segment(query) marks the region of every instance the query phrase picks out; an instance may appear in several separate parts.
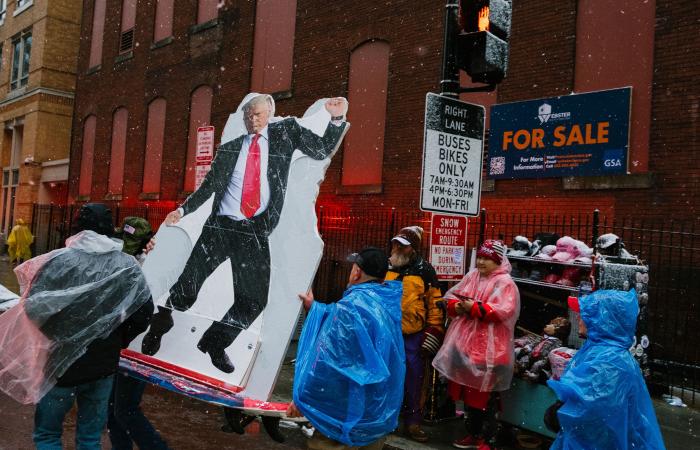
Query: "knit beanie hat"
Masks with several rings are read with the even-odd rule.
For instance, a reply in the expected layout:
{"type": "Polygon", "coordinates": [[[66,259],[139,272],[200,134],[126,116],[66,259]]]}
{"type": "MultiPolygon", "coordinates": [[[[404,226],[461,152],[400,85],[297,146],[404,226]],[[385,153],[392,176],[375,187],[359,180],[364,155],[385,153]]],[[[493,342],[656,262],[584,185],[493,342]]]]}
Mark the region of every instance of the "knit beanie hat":
{"type": "Polygon", "coordinates": [[[493,260],[495,262],[500,265],[502,261],[503,257],[505,253],[506,247],[503,242],[496,240],[486,240],[479,248],[477,251],[477,257],[479,257],[493,260]]]}
{"type": "Polygon", "coordinates": [[[73,234],[77,233],[81,231],[90,230],[109,237],[113,236],[115,230],[111,210],[105,204],[99,203],[87,203],[82,206],[79,211],[73,226],[73,234]]]}

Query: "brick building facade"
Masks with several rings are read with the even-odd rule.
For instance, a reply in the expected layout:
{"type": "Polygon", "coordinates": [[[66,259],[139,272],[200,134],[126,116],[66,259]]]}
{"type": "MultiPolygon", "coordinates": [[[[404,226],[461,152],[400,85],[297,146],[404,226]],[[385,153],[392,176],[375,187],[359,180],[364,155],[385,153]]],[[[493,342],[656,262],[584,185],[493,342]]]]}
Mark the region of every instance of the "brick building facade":
{"type": "MultiPolygon", "coordinates": [[[[155,43],[158,2],[132,0],[135,10],[132,48],[119,52],[123,31],[123,0],[85,1],[78,71],[77,104],[72,143],[70,198],[74,201],[117,201],[124,205],[147,203],[174,204],[187,195],[187,151],[191,136],[190,110],[192,93],[203,86],[211,89],[211,114],[202,121],[215,125],[219,137],[227,117],[251,87],[265,86],[255,74],[256,27],[270,26],[260,9],[287,5],[275,20],[292,24],[293,50],[290,85],[276,92],[278,113],[298,116],[319,96],[344,95],[351,99],[350,121],[359,106],[352,103],[353,91],[362,91],[363,76],[350,87],[353,53],[369,41],[389,44],[380,180],[348,184],[343,171],[359,170],[343,164],[345,148],[335,158],[322,185],[319,204],[367,208],[418,208],[425,92],[438,92],[441,56],[443,2],[354,2],[352,9],[337,3],[303,0],[296,2],[295,17],[289,13],[289,3],[266,0],[223,3],[211,20],[199,21],[203,1],[178,2],[171,11],[172,33],[155,43]],[[149,104],[159,97],[166,101],[159,190],[144,189],[149,104]],[[128,111],[122,188],[108,193],[114,114],[121,107],[128,111]],[[90,65],[96,4],[106,7],[100,65],[90,65]],[[86,117],[95,117],[93,166],[83,164],[86,117]],[[90,173],[91,182],[80,188],[80,174],[90,173]]],[[[691,1],[656,0],[648,2],[599,0],[514,2],[508,78],[492,94],[462,94],[464,100],[487,105],[626,86],[633,86],[632,137],[630,174],[621,176],[485,181],[481,205],[491,210],[506,211],[586,212],[598,208],[608,216],[639,214],[695,219],[700,200],[697,193],[700,167],[696,159],[700,86],[692,81],[700,74],[697,41],[686,37],[697,31],[698,12],[691,1]]],[[[347,138],[362,134],[364,125],[352,128],[347,138]]]]}
{"type": "Polygon", "coordinates": [[[0,71],[0,122],[4,124],[0,142],[0,160],[3,169],[0,202],[0,231],[7,232],[18,217],[31,222],[32,206],[35,202],[65,204],[68,190],[68,163],[79,32],[81,2],[74,0],[17,0],[0,2],[0,52],[2,59],[0,71]]]}

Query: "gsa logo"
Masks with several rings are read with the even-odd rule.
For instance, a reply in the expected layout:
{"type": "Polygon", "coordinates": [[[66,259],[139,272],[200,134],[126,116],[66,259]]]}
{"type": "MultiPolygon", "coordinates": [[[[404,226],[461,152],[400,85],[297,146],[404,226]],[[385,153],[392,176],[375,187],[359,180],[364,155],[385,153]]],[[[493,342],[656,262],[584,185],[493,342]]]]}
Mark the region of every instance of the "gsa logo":
{"type": "Polygon", "coordinates": [[[611,150],[605,150],[603,157],[603,171],[622,172],[626,170],[626,163],[623,150],[619,149],[613,149],[611,150]]]}

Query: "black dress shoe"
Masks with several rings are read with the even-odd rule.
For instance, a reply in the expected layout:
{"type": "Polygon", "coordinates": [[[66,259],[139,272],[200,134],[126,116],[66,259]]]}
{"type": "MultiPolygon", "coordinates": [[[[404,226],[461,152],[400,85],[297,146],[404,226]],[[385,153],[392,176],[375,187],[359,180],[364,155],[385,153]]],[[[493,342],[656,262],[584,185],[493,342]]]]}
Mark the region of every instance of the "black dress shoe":
{"type": "Polygon", "coordinates": [[[166,308],[159,307],[157,313],[152,318],[149,330],[143,338],[141,352],[146,355],[153,356],[159,351],[162,337],[165,334],[174,326],[174,322],[172,318],[172,311],[166,308]]]}
{"type": "Polygon", "coordinates": [[[207,353],[210,357],[212,364],[218,369],[223,372],[228,373],[234,373],[235,368],[228,356],[223,349],[209,349],[205,347],[201,344],[197,344],[197,348],[204,353],[207,353]]]}

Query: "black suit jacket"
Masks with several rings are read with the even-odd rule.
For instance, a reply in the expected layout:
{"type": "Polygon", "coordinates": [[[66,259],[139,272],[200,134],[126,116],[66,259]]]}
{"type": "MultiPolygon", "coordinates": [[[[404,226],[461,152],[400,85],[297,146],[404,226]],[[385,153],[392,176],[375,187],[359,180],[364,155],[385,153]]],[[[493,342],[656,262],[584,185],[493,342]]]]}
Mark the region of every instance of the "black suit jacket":
{"type": "MultiPolygon", "coordinates": [[[[285,195],[292,155],[296,148],[309,157],[319,160],[327,158],[337,145],[347,124],[343,123],[337,126],[330,123],[322,137],[303,127],[292,117],[268,125],[269,154],[267,174],[270,188],[270,201],[265,211],[259,215],[251,218],[256,229],[268,235],[278,223],[285,195]]],[[[189,196],[181,206],[185,215],[197,209],[214,194],[214,202],[211,215],[216,217],[242,148],[245,136],[241,136],[222,145],[218,149],[210,170],[199,188],[189,196]]]]}

